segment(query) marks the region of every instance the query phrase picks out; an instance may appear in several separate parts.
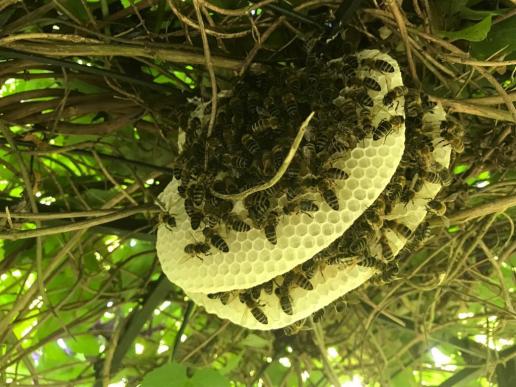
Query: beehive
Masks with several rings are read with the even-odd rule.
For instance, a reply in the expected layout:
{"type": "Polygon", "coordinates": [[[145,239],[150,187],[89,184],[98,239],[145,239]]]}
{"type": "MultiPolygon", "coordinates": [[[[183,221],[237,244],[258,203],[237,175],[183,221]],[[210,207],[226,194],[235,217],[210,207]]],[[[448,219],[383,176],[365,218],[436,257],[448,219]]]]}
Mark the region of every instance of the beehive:
{"type": "MultiPolygon", "coordinates": [[[[405,126],[401,126],[386,136],[375,141],[370,136],[361,141],[353,150],[331,161],[331,165],[342,169],[349,175],[348,179],[335,181],[335,189],[340,205],[339,210],[334,210],[310,192],[304,196],[319,203],[319,210],[310,214],[300,213],[281,217],[276,228],[277,244],[271,245],[261,230],[253,229],[244,233],[238,233],[225,227],[217,229],[229,247],[229,253],[211,249],[211,255],[196,257],[185,253],[185,245],[205,240],[202,231],[192,230],[184,209],[184,199],[177,194],[178,181],[171,182],[160,196],[160,200],[176,219],[177,227],[171,229],[165,225],[159,226],[157,248],[163,270],[171,281],[182,287],[195,302],[221,317],[252,329],[271,329],[283,327],[308,316],[366,281],[376,273],[376,269],[353,265],[332,265],[318,271],[311,280],[314,288],[311,292],[295,286],[290,291],[294,311],[291,315],[283,313],[276,295],[260,295],[259,305],[268,318],[268,324],[261,324],[249,313],[249,309],[237,297],[238,290],[248,289],[284,274],[306,261],[327,247],[344,233],[377,198],[383,191],[396,171],[404,150],[405,126]],[[206,294],[233,291],[230,301],[224,306],[219,300],[208,298],[206,294]]],[[[404,101],[402,97],[390,106],[385,106],[383,100],[387,92],[403,84],[398,64],[392,58],[375,50],[368,50],[357,54],[361,63],[365,59],[380,59],[389,63],[396,70],[392,73],[376,71],[366,66],[360,66],[357,72],[358,78],[371,77],[381,86],[381,90],[367,92],[375,103],[369,113],[374,127],[394,116],[404,116],[404,101]]],[[[425,203],[439,191],[439,184],[427,184],[409,205],[397,206],[389,216],[393,219],[398,219],[414,230],[426,214],[425,203]]],[[[435,135],[435,158],[446,167],[449,162],[449,147],[439,143],[439,137],[435,135]]],[[[435,108],[425,119],[425,128],[434,128],[445,116],[441,108],[435,108]]],[[[406,242],[393,233],[386,232],[387,237],[395,254],[406,242]]],[[[243,219],[247,219],[248,214],[241,202],[236,202],[233,211],[243,219]]],[[[283,205],[287,199],[282,197],[278,202],[283,205]]],[[[331,102],[338,106],[339,97],[331,102]]],[[[335,65],[338,59],[329,65],[335,65]]]]}

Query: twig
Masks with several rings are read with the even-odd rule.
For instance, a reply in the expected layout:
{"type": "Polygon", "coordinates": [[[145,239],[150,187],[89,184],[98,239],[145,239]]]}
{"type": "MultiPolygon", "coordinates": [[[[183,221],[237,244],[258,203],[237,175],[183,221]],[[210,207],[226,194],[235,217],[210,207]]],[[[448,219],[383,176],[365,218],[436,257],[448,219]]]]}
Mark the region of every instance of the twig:
{"type": "Polygon", "coordinates": [[[181,341],[181,338],[189,322],[193,309],[195,305],[190,299],[187,303],[186,308],[183,315],[183,320],[180,327],[177,332],[174,342],[173,347],[170,353],[169,360],[172,362],[176,360],[177,352],[179,345],[181,341]]]}
{"type": "Polygon", "coordinates": [[[320,352],[323,366],[327,373],[327,375],[333,385],[336,387],[340,386],[339,380],[329,361],[327,357],[327,351],[324,342],[323,333],[320,325],[313,322],[310,318],[313,329],[315,342],[320,352]]]}
{"type": "Polygon", "coordinates": [[[500,67],[505,66],[516,65],[516,60],[494,61],[484,61],[469,59],[468,58],[449,55],[442,55],[445,59],[453,63],[457,63],[477,66],[482,67],[500,67]]]}
{"type": "Polygon", "coordinates": [[[85,229],[102,224],[125,218],[137,214],[144,212],[160,212],[161,210],[155,205],[144,205],[115,212],[92,219],[76,222],[61,226],[39,228],[31,230],[26,230],[15,232],[0,233],[0,239],[12,240],[16,240],[63,233],[85,229]]]}
{"type": "Polygon", "coordinates": [[[113,210],[102,210],[80,211],[71,212],[45,213],[37,213],[37,214],[26,212],[10,212],[6,206],[6,213],[0,213],[0,219],[5,218],[9,220],[10,218],[23,219],[45,220],[66,219],[85,217],[96,217],[105,215],[116,212],[113,210]]]}
{"type": "Polygon", "coordinates": [[[199,4],[199,0],[194,0],[193,2],[195,10],[199,25],[199,28],[202,40],[203,46],[206,65],[210,77],[211,89],[211,106],[210,119],[208,127],[208,133],[207,137],[210,138],[212,133],[213,127],[215,122],[217,107],[217,86],[216,79],[211,58],[211,54],[209,44],[207,37],[203,20],[199,4]]]}
{"type": "Polygon", "coordinates": [[[214,332],[202,343],[198,346],[192,351],[179,361],[182,363],[186,362],[191,357],[198,352],[207,345],[224,330],[226,329],[230,322],[228,321],[224,321],[224,323],[214,332]]]}
{"type": "Polygon", "coordinates": [[[413,79],[416,83],[419,83],[415,65],[412,55],[412,48],[409,41],[407,29],[404,17],[401,12],[398,5],[397,1],[391,1],[388,1],[388,5],[392,13],[400,31],[400,34],[404,43],[406,50],[407,59],[409,67],[410,72],[413,79]]]}
{"type": "Polygon", "coordinates": [[[431,95],[430,99],[439,102],[444,106],[449,107],[451,111],[460,113],[464,113],[501,121],[516,122],[516,119],[513,118],[509,112],[498,109],[489,108],[478,105],[465,103],[460,100],[452,100],[435,97],[431,95]]]}
{"type": "MultiPolygon", "coordinates": [[[[502,212],[516,205],[516,194],[511,196],[505,197],[497,200],[493,200],[489,202],[475,207],[462,210],[454,213],[447,217],[448,221],[451,223],[461,222],[466,221],[483,216],[499,212],[502,212]]],[[[429,222],[430,225],[438,225],[442,224],[442,220],[433,218],[429,222]]]]}
{"type": "MultiPolygon", "coordinates": [[[[458,101],[465,103],[470,103],[480,105],[495,105],[500,104],[504,102],[503,98],[500,96],[489,96],[491,97],[486,97],[472,98],[457,100],[458,101]]],[[[511,93],[507,95],[512,102],[516,102],[516,92],[511,93]]]]}
{"type": "Polygon", "coordinates": [[[245,16],[252,11],[262,7],[266,5],[276,1],[277,0],[265,0],[260,2],[244,7],[237,9],[227,9],[219,7],[207,1],[203,1],[203,5],[207,8],[218,13],[229,16],[245,16]]]}
{"type": "Polygon", "coordinates": [[[119,337],[120,337],[123,326],[117,318],[115,325],[114,332],[110,339],[109,344],[106,350],[106,354],[102,368],[102,387],[108,387],[111,377],[111,366],[114,354],[117,347],[119,337]]]}
{"type": "Polygon", "coordinates": [[[274,176],[269,181],[236,194],[222,194],[212,190],[211,191],[214,196],[221,199],[230,200],[241,200],[254,193],[265,190],[275,185],[281,178],[288,168],[294,157],[303,138],[306,128],[316,112],[312,112],[301,125],[287,155],[282,164],[274,176]]]}

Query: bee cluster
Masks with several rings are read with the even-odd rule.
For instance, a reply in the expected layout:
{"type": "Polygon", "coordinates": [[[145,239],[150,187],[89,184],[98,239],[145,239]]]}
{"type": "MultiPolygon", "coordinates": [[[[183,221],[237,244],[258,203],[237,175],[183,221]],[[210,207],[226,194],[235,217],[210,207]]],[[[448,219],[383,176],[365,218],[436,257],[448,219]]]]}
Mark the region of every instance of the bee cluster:
{"type": "MultiPolygon", "coordinates": [[[[191,117],[186,128],[182,154],[174,171],[173,193],[165,195],[169,212],[176,213],[177,232],[173,227],[158,231],[158,255],[169,278],[180,285],[193,300],[208,310],[242,325],[260,329],[275,329],[301,320],[314,312],[321,314],[321,308],[371,278],[377,283],[387,283],[399,275],[397,252],[408,239],[407,249],[416,246],[415,240],[427,235],[418,225],[422,219],[400,220],[400,209],[421,206],[421,197],[434,198],[436,191],[425,192],[425,184],[441,186],[449,180],[446,169],[433,158],[434,148],[449,145],[460,149],[460,134],[458,128],[442,123],[431,131],[424,115],[433,110],[432,104],[402,84],[399,70],[392,59],[378,52],[344,57],[324,63],[316,60],[301,69],[285,68],[272,73],[250,75],[238,83],[231,95],[220,98],[212,133],[208,137],[209,105],[202,105],[191,117]],[[232,196],[272,180],[283,165],[302,122],[311,112],[315,113],[293,158],[278,182],[270,187],[237,200],[232,196]],[[182,246],[183,263],[177,257],[179,251],[174,244],[159,245],[160,233],[182,241],[185,222],[191,228],[189,242],[182,246]],[[254,323],[243,322],[241,316],[246,313],[253,315],[254,323]],[[185,278],[190,272],[196,272],[197,284],[185,278]],[[405,124],[408,133],[404,152],[405,124]],[[169,261],[164,255],[175,256],[169,261]]],[[[426,200],[423,209],[441,213],[440,202],[426,200]]]]}

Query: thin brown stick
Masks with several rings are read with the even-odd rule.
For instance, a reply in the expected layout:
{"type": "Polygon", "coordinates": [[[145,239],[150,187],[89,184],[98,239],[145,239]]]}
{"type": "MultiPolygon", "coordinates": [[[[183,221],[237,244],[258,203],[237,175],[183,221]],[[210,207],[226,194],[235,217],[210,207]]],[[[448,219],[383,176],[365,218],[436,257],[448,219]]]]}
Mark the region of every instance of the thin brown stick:
{"type": "Polygon", "coordinates": [[[229,325],[229,321],[225,321],[219,328],[202,343],[193,350],[182,359],[181,358],[181,363],[185,362],[191,357],[198,352],[207,345],[224,330],[225,330],[228,325],[229,325]]]}
{"type": "Polygon", "coordinates": [[[404,43],[410,72],[413,79],[416,83],[420,83],[419,82],[413,57],[412,56],[412,48],[408,38],[408,34],[404,16],[403,16],[399,7],[397,1],[389,1],[388,4],[391,12],[395,19],[399,29],[401,37],[404,43]]]}
{"type": "MultiPolygon", "coordinates": [[[[483,216],[495,213],[502,212],[512,207],[516,206],[516,194],[511,196],[505,197],[474,207],[455,212],[447,217],[450,223],[463,222],[477,218],[483,216]]],[[[432,219],[429,221],[430,225],[438,225],[442,224],[442,220],[438,219],[432,219]]]]}
{"type": "Polygon", "coordinates": [[[211,58],[211,54],[209,44],[207,37],[199,3],[199,0],[193,0],[195,10],[199,25],[199,28],[202,40],[206,64],[207,69],[209,74],[211,86],[211,107],[210,118],[208,126],[208,133],[207,138],[212,137],[211,136],[215,122],[217,107],[217,86],[216,79],[211,58]]]}
{"type": "Polygon", "coordinates": [[[451,111],[461,113],[469,114],[487,118],[495,120],[503,121],[516,122],[509,112],[498,109],[490,108],[478,105],[465,103],[459,100],[452,100],[439,98],[432,96],[431,99],[435,101],[439,102],[444,106],[450,108],[451,111]]]}
{"type": "Polygon", "coordinates": [[[0,39],[0,45],[6,45],[6,44],[21,40],[42,40],[53,41],[79,43],[84,43],[97,44],[102,42],[96,39],[88,38],[79,35],[67,34],[45,33],[27,33],[23,34],[14,34],[0,39]]]}
{"type": "Polygon", "coordinates": [[[0,233],[0,239],[12,240],[16,240],[63,233],[85,229],[102,224],[125,218],[137,214],[144,212],[158,212],[162,211],[155,205],[144,205],[133,208],[130,208],[118,211],[92,219],[76,222],[61,226],[39,228],[30,230],[26,230],[14,232],[0,233]]]}
{"type": "MultiPolygon", "coordinates": [[[[466,103],[470,103],[478,105],[495,105],[500,104],[504,102],[502,97],[500,96],[492,96],[488,97],[472,98],[458,100],[458,101],[466,103]]],[[[516,92],[515,92],[508,94],[509,99],[514,102],[516,101],[516,92]]]]}
{"type": "Polygon", "coordinates": [[[328,378],[334,386],[339,386],[340,384],[339,380],[336,374],[327,357],[327,350],[324,341],[324,336],[320,324],[316,324],[310,319],[312,324],[315,342],[318,348],[321,355],[321,359],[328,378]]]}
{"type": "Polygon", "coordinates": [[[463,57],[454,56],[450,55],[444,55],[443,57],[450,62],[476,66],[483,67],[498,67],[516,65],[516,60],[491,61],[485,61],[470,59],[463,57]]]}
{"type": "Polygon", "coordinates": [[[288,168],[295,155],[304,135],[306,128],[316,112],[312,112],[301,125],[288,153],[279,169],[273,177],[269,181],[236,194],[222,194],[212,190],[212,194],[216,197],[227,200],[242,200],[254,193],[265,190],[275,185],[281,178],[288,168]]]}
{"type": "Polygon", "coordinates": [[[275,2],[277,0],[264,0],[257,3],[242,8],[236,9],[227,9],[219,7],[207,1],[202,1],[203,5],[207,8],[218,13],[229,16],[246,16],[252,11],[262,7],[268,4],[275,2]]]}
{"type": "Polygon", "coordinates": [[[115,210],[101,210],[81,211],[73,212],[51,213],[37,213],[37,214],[26,212],[21,213],[17,212],[10,212],[6,206],[6,212],[4,213],[0,212],[0,219],[4,218],[7,219],[11,218],[20,219],[46,220],[67,219],[77,218],[84,217],[94,217],[103,216],[115,212],[115,210]]]}

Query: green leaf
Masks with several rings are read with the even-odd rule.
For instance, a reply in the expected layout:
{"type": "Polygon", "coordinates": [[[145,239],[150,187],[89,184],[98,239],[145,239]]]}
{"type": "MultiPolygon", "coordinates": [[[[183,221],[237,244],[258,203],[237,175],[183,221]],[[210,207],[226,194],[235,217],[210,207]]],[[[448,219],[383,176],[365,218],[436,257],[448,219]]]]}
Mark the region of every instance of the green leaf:
{"type": "Polygon", "coordinates": [[[413,374],[410,369],[406,369],[400,372],[393,378],[392,383],[394,386],[398,386],[415,387],[419,385],[413,374]]]}
{"type": "Polygon", "coordinates": [[[468,27],[458,31],[445,31],[441,32],[441,35],[448,38],[452,40],[464,39],[469,41],[476,42],[483,41],[487,36],[491,28],[492,22],[492,16],[487,16],[480,22],[468,27]]]}
{"type": "Polygon", "coordinates": [[[87,356],[94,356],[98,355],[99,351],[99,344],[98,340],[95,336],[91,335],[81,335],[67,340],[67,344],[70,349],[75,353],[81,353],[87,356]]]}
{"type": "Polygon", "coordinates": [[[516,52],[516,17],[512,17],[494,25],[493,25],[486,39],[480,42],[473,43],[471,47],[473,56],[479,59],[484,59],[503,49],[505,53],[509,54],[516,52]]]}
{"type": "Polygon", "coordinates": [[[141,386],[144,387],[162,387],[166,386],[171,385],[172,381],[174,386],[183,386],[187,384],[188,380],[186,373],[186,367],[176,363],[168,363],[155,369],[146,375],[143,380],[141,386]]]}
{"type": "Polygon", "coordinates": [[[241,344],[245,346],[256,348],[266,348],[270,345],[270,341],[260,336],[251,333],[245,338],[241,341],[241,344]]]}
{"type": "Polygon", "coordinates": [[[215,387],[229,387],[230,385],[229,381],[217,371],[212,369],[201,369],[196,371],[191,380],[191,382],[195,387],[199,386],[200,387],[206,386],[215,387]]]}

